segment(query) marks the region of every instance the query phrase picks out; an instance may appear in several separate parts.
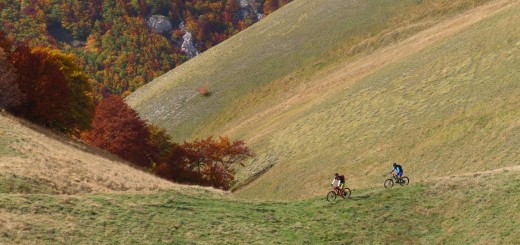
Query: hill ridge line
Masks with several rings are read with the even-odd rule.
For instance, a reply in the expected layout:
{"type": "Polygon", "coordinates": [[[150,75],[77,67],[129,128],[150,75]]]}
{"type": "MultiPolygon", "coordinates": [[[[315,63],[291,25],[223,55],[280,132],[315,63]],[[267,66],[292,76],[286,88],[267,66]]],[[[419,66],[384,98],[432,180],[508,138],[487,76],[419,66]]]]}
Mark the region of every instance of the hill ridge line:
{"type": "Polygon", "coordinates": [[[107,193],[151,193],[163,190],[168,190],[180,192],[208,191],[220,195],[224,195],[228,192],[209,187],[191,186],[171,182],[154,175],[141,168],[137,167],[110,153],[86,144],[79,140],[70,138],[4,112],[0,112],[0,146],[5,145],[12,154],[3,155],[0,150],[0,195],[31,194],[54,195],[58,194],[77,195],[107,193]],[[2,182],[11,182],[16,182],[3,189],[2,182]],[[20,190],[16,189],[16,185],[21,185],[20,190]]]}
{"type": "MultiPolygon", "coordinates": [[[[459,32],[470,26],[493,16],[520,3],[520,2],[512,0],[498,0],[470,10],[446,20],[402,41],[377,50],[369,55],[354,61],[345,62],[320,72],[314,76],[326,74],[320,83],[310,85],[306,84],[299,87],[297,93],[282,103],[258,113],[254,116],[243,121],[231,128],[221,133],[224,135],[232,135],[236,132],[239,132],[241,128],[247,127],[262,120],[267,115],[280,115],[297,105],[306,104],[297,109],[299,111],[304,111],[316,103],[311,103],[313,100],[319,102],[335,93],[347,88],[351,85],[360,80],[391,64],[410,56],[428,47],[441,40],[459,32]],[[341,69],[347,66],[347,70],[341,69]]],[[[276,124],[282,124],[287,122],[282,118],[268,128],[258,130],[255,135],[249,139],[248,143],[253,144],[263,135],[271,132],[276,124]]]]}

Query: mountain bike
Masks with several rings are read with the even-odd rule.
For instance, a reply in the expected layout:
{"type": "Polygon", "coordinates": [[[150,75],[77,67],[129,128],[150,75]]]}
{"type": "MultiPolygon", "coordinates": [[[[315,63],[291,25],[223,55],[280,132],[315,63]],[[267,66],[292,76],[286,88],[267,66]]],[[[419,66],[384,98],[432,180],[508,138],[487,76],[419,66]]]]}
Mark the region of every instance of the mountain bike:
{"type": "Polygon", "coordinates": [[[336,197],[339,196],[345,199],[349,198],[351,194],[351,190],[348,188],[346,188],[343,190],[336,186],[334,186],[332,191],[330,191],[327,195],[327,200],[331,202],[335,201],[336,197]]]}
{"type": "Polygon", "coordinates": [[[400,178],[396,176],[398,175],[392,175],[392,178],[385,180],[384,184],[385,188],[391,188],[393,187],[395,183],[401,185],[401,186],[408,185],[409,183],[409,178],[405,176],[404,176],[400,178]]]}

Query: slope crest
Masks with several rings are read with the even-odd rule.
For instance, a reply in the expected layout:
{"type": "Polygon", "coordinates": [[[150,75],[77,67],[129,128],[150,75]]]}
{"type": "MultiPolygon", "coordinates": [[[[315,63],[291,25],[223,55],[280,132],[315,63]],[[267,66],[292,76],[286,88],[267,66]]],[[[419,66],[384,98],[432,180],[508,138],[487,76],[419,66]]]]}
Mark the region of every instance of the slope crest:
{"type": "Polygon", "coordinates": [[[156,177],[142,170],[134,168],[128,163],[113,155],[64,136],[58,135],[49,130],[40,127],[23,120],[15,118],[6,114],[0,114],[0,193],[35,193],[58,194],[71,194],[109,192],[141,192],[165,189],[183,191],[181,190],[211,189],[209,188],[185,187],[156,177]]]}

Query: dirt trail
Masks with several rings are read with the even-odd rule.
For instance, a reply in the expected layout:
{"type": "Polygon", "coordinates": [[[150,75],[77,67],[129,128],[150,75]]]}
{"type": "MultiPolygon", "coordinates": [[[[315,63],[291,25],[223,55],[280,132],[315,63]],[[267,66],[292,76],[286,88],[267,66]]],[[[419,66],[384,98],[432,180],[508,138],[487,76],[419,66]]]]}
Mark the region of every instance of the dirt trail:
{"type": "MultiPolygon", "coordinates": [[[[520,165],[516,165],[514,166],[510,166],[489,170],[464,173],[457,174],[441,177],[435,177],[424,179],[419,179],[411,181],[416,183],[418,182],[432,184],[437,188],[440,187],[445,187],[450,184],[459,183],[471,184],[476,182],[485,181],[486,177],[489,177],[510,172],[511,173],[517,174],[517,172],[520,172],[520,165]]],[[[374,185],[370,187],[378,187],[378,185],[374,185]]]]}
{"type": "MultiPolygon", "coordinates": [[[[425,183],[436,187],[446,186],[450,184],[459,183],[463,182],[467,184],[482,181],[487,177],[508,173],[515,174],[520,171],[520,165],[513,165],[515,166],[510,166],[498,168],[490,170],[471,172],[464,173],[454,174],[447,176],[439,177],[417,178],[413,176],[408,176],[410,179],[410,184],[419,183],[425,183]]],[[[358,187],[362,189],[373,188],[378,188],[374,192],[379,192],[385,189],[380,189],[382,186],[385,178],[381,178],[380,182],[362,186],[358,187]]],[[[384,175],[384,177],[391,177],[388,175],[384,175]]]]}
{"type": "Polygon", "coordinates": [[[432,178],[435,180],[451,180],[459,178],[484,176],[493,175],[494,175],[506,172],[520,172],[520,165],[514,165],[516,166],[511,166],[494,169],[490,170],[473,172],[454,175],[443,177],[432,178]]]}
{"type": "Polygon", "coordinates": [[[292,120],[290,115],[282,115],[290,110],[294,110],[295,106],[300,106],[297,110],[289,114],[297,115],[320,102],[335,93],[344,90],[354,83],[383,68],[388,65],[410,56],[430,46],[435,43],[456,33],[472,25],[514,6],[520,5],[520,1],[512,0],[497,0],[468,11],[440,23],[409,38],[397,43],[378,50],[368,56],[352,62],[346,62],[320,73],[325,75],[318,78],[319,82],[297,89],[298,93],[278,105],[265,110],[248,119],[241,122],[237,125],[223,133],[225,135],[232,135],[254,125],[263,125],[263,119],[278,116],[283,117],[271,126],[266,128],[256,127],[255,135],[248,139],[248,143],[253,144],[265,135],[270,133],[276,131],[279,126],[285,125],[292,120]]]}

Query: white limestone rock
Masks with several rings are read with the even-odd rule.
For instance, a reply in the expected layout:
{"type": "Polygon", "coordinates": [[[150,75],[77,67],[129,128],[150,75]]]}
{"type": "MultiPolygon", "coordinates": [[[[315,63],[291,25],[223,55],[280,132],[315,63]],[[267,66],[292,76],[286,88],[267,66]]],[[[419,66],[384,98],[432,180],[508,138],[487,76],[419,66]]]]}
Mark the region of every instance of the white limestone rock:
{"type": "Polygon", "coordinates": [[[161,33],[162,34],[171,32],[173,28],[171,22],[168,17],[161,15],[152,15],[152,16],[148,18],[147,23],[148,27],[152,30],[157,33],[161,33]]]}

